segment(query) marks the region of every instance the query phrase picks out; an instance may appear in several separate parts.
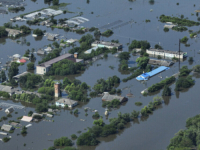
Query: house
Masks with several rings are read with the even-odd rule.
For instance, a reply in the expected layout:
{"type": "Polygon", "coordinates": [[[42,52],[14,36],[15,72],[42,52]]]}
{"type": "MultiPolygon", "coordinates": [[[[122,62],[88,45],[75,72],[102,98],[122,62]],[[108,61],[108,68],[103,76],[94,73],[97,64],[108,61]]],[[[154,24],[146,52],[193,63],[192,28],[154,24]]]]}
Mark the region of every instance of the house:
{"type": "Polygon", "coordinates": [[[187,57],[187,52],[180,52],[180,55],[178,51],[171,51],[167,50],[153,49],[147,49],[146,52],[148,54],[151,56],[160,56],[164,58],[170,58],[171,59],[175,57],[175,58],[179,58],[179,56],[181,60],[182,59],[186,57],[187,57]]]}
{"type": "Polygon", "coordinates": [[[23,116],[24,117],[20,120],[22,121],[29,122],[33,121],[33,117],[23,116]]]}
{"type": "Polygon", "coordinates": [[[72,44],[70,43],[74,43],[78,40],[74,39],[70,39],[65,42],[72,44]]]}
{"type": "Polygon", "coordinates": [[[3,124],[1,128],[1,130],[9,132],[9,131],[14,130],[14,127],[10,125],[4,124],[3,124]]]}
{"type": "Polygon", "coordinates": [[[12,113],[14,111],[13,107],[10,107],[6,109],[5,112],[8,113],[12,113]]]}
{"type": "Polygon", "coordinates": [[[54,112],[53,109],[49,108],[48,107],[48,112],[54,112]]]}
{"type": "Polygon", "coordinates": [[[44,49],[45,51],[50,52],[53,50],[51,47],[48,47],[44,49]]]}
{"type": "Polygon", "coordinates": [[[65,47],[67,45],[63,43],[60,43],[60,44],[61,47],[65,47]]]}
{"type": "Polygon", "coordinates": [[[17,90],[19,89],[8,86],[0,85],[0,91],[6,92],[10,94],[11,97],[14,93],[15,95],[15,91],[19,91],[17,90]]]}
{"type": "Polygon", "coordinates": [[[102,98],[103,101],[112,101],[113,99],[117,99],[121,102],[119,103],[122,103],[128,100],[128,98],[116,95],[111,95],[107,92],[104,92],[104,94],[102,98]]]}
{"type": "Polygon", "coordinates": [[[37,54],[42,55],[47,54],[45,53],[47,52],[42,49],[38,49],[37,54]]]}
{"type": "Polygon", "coordinates": [[[54,116],[50,114],[46,114],[46,116],[52,118],[54,116]]]}
{"type": "Polygon", "coordinates": [[[66,105],[70,108],[71,108],[77,105],[78,103],[79,102],[66,98],[63,98],[59,99],[57,102],[56,100],[56,104],[55,102],[56,106],[58,106],[65,107],[66,105]]]}
{"type": "Polygon", "coordinates": [[[89,54],[93,51],[95,51],[100,47],[97,46],[95,47],[94,47],[84,52],[85,54],[89,54]]]}
{"type": "Polygon", "coordinates": [[[50,33],[47,37],[47,39],[52,41],[55,40],[55,36],[54,35],[50,35],[50,33]]]}
{"type": "Polygon", "coordinates": [[[114,48],[121,49],[122,48],[122,44],[118,43],[107,42],[103,41],[97,41],[93,42],[91,46],[93,47],[97,47],[95,46],[100,47],[106,47],[110,49],[114,48]]]}
{"type": "Polygon", "coordinates": [[[12,29],[5,28],[7,29],[4,29],[8,32],[8,36],[13,36],[14,37],[18,36],[18,35],[23,33],[23,31],[12,29]]]}
{"type": "Polygon", "coordinates": [[[11,122],[10,125],[15,127],[19,124],[15,122],[11,122]]]}
{"type": "Polygon", "coordinates": [[[32,115],[33,119],[36,115],[37,116],[43,117],[43,114],[35,113],[33,113],[32,115]]]}
{"type": "Polygon", "coordinates": [[[55,58],[43,63],[36,66],[36,72],[37,74],[41,74],[43,75],[48,72],[53,64],[58,62],[64,59],[67,59],[77,63],[84,63],[84,60],[82,59],[78,59],[74,58],[74,55],[72,54],[66,53],[68,54],[65,54],[55,58]]]}
{"type": "Polygon", "coordinates": [[[21,76],[24,76],[30,73],[26,71],[22,73],[15,76],[13,76],[13,80],[14,79],[18,81],[21,76]]]}

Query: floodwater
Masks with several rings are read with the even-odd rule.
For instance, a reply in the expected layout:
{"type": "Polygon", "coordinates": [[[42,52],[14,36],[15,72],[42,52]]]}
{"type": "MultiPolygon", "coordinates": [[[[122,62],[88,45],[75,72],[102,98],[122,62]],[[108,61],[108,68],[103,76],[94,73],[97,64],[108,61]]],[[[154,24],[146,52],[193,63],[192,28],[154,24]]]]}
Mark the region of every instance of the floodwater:
{"type": "MultiPolygon", "coordinates": [[[[183,15],[191,20],[197,21],[195,10],[200,9],[198,0],[191,1],[183,0],[180,2],[176,0],[155,0],[155,4],[149,4],[148,0],[130,2],[127,0],[123,1],[117,0],[112,0],[90,1],[88,5],[87,1],[69,0],[70,5],[67,6],[68,10],[74,12],[60,15],[55,17],[57,19],[75,17],[79,12],[83,12],[82,16],[91,20],[80,25],[87,27],[95,26],[99,28],[103,26],[119,20],[124,21],[109,28],[115,27],[119,25],[133,20],[135,23],[125,25],[119,28],[113,29],[114,35],[108,38],[101,37],[102,40],[109,41],[113,39],[120,41],[124,45],[123,52],[128,50],[127,44],[133,40],[146,40],[150,42],[152,46],[159,43],[165,49],[176,51],[178,50],[178,40],[189,35],[188,31],[184,32],[178,32],[170,30],[167,34],[163,30],[164,24],[158,21],[159,16],[163,14],[177,16],[183,15]],[[149,23],[145,22],[146,18],[152,21],[149,23]],[[154,11],[150,12],[151,8],[154,11]],[[191,13],[195,14],[192,17],[191,13]],[[175,4],[179,2],[178,6],[175,4]]],[[[177,93],[174,91],[175,85],[171,85],[173,96],[165,98],[165,103],[151,114],[148,118],[144,118],[138,119],[138,122],[132,122],[127,125],[126,128],[117,134],[104,138],[98,138],[101,142],[98,146],[92,147],[77,147],[80,149],[87,150],[91,150],[95,149],[100,150],[110,150],[114,149],[119,150],[123,149],[130,150],[134,149],[139,150],[164,150],[175,133],[181,129],[185,129],[185,122],[187,118],[198,115],[200,102],[198,94],[200,82],[198,74],[193,77],[196,83],[193,87],[177,93]]],[[[112,110],[108,118],[105,118],[104,113],[105,109],[101,106],[102,102],[100,97],[92,98],[88,103],[81,103],[78,107],[80,114],[77,116],[70,114],[70,110],[62,110],[53,118],[54,122],[43,121],[36,123],[32,123],[32,126],[27,129],[28,133],[25,137],[20,134],[20,129],[16,129],[11,135],[12,139],[7,143],[0,142],[0,149],[11,150],[25,150],[29,149],[40,150],[53,146],[53,140],[65,136],[70,137],[71,134],[81,135],[77,131],[87,132],[87,127],[91,127],[93,124],[92,112],[89,111],[87,117],[85,116],[84,107],[89,107],[93,109],[97,109],[104,118],[104,123],[108,123],[109,118],[117,117],[117,112],[130,113],[134,110],[140,110],[152,100],[154,96],[161,95],[162,90],[150,96],[145,97],[140,94],[141,91],[155,83],[178,72],[178,63],[175,63],[169,70],[162,73],[162,79],[157,76],[152,77],[150,80],[143,84],[133,79],[125,83],[121,82],[118,88],[122,89],[122,97],[128,93],[130,88],[134,96],[116,110],[112,110]],[[139,101],[144,105],[137,107],[134,103],[139,101]],[[80,121],[80,119],[86,119],[86,121],[80,121]]],[[[130,75],[119,71],[119,62],[117,58],[110,54],[107,59],[102,59],[97,61],[82,73],[74,76],[69,76],[71,79],[75,78],[85,82],[92,87],[98,79],[102,78],[106,79],[111,76],[116,75],[122,79],[130,75]],[[115,66],[113,70],[108,66],[115,66]],[[96,64],[102,64],[99,66],[96,64]]],[[[17,44],[15,40],[7,38],[0,40],[0,59],[2,67],[9,59],[8,56],[15,54],[23,55],[27,49],[38,49],[52,43],[52,41],[48,41],[45,36],[37,39],[28,34],[25,39],[32,44],[29,46],[17,44]]],[[[195,58],[193,64],[189,64],[187,60],[181,62],[181,66],[186,65],[190,68],[199,63],[199,37],[195,39],[189,39],[190,47],[186,47],[181,43],[181,50],[188,52],[188,56],[195,58]]],[[[25,13],[48,7],[48,4],[44,4],[44,1],[36,1],[26,0],[27,5],[24,12],[12,13],[6,14],[0,16],[1,24],[8,22],[10,18],[25,13]]],[[[30,110],[34,111],[34,106],[29,104],[10,100],[0,100],[0,102],[14,103],[14,104],[26,106],[26,110],[15,109],[18,114],[12,113],[12,118],[2,122],[0,124],[6,123],[10,120],[16,120],[17,117],[27,114],[30,110]]],[[[81,35],[76,34],[72,32],[66,32],[62,30],[47,28],[43,26],[31,26],[32,29],[38,28],[53,33],[57,33],[69,39],[71,38],[80,39],[81,35]]],[[[20,73],[26,71],[26,64],[20,67],[20,73]]],[[[35,65],[40,61],[42,57],[35,54],[37,59],[35,65]]],[[[199,27],[190,27],[188,28],[195,31],[199,30],[199,27]]],[[[72,48],[71,47],[63,49],[62,54],[72,48]]],[[[22,25],[26,22],[17,22],[12,24],[22,25]]],[[[132,56],[130,60],[135,61],[138,56],[132,56]]],[[[0,117],[5,116],[5,113],[1,110],[0,117]]],[[[61,82],[64,77],[57,77],[61,82]]],[[[27,125],[28,123],[21,122],[22,125],[27,125]]],[[[101,29],[102,32],[107,29],[101,29]]],[[[131,64],[133,67],[137,64],[131,64]]],[[[61,3],[66,1],[60,0],[61,3]]],[[[4,138],[1,134],[0,138],[4,138]]]]}

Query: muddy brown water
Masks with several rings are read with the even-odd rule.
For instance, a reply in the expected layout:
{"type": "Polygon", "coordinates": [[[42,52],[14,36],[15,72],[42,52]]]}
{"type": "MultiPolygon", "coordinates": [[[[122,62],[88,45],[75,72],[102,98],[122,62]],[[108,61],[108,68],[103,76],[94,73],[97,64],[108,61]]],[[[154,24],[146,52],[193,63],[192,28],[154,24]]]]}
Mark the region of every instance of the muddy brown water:
{"type": "MultiPolygon", "coordinates": [[[[165,49],[176,51],[178,50],[178,39],[189,35],[188,31],[182,32],[170,31],[166,33],[163,30],[164,23],[159,22],[157,17],[163,14],[168,15],[180,16],[182,14],[192,20],[197,21],[195,10],[199,8],[199,1],[195,0],[191,2],[186,0],[180,1],[163,0],[157,1],[152,5],[146,0],[134,2],[115,0],[90,1],[89,5],[85,1],[69,0],[70,5],[67,6],[68,10],[74,12],[60,15],[55,17],[56,19],[65,18],[76,16],[79,12],[83,12],[83,17],[87,18],[91,21],[80,24],[86,27],[100,27],[119,20],[123,21],[121,24],[133,20],[137,23],[124,25],[123,27],[113,29],[114,33],[110,38],[101,37],[101,40],[109,41],[113,39],[118,39],[123,45],[123,52],[128,50],[127,42],[134,40],[146,40],[150,42],[152,47],[160,42],[161,46],[165,49]],[[152,21],[149,23],[145,23],[146,18],[152,21]],[[175,4],[179,2],[179,7],[175,4]],[[190,13],[194,13],[193,17],[190,13]]],[[[102,142],[94,147],[83,146],[78,148],[84,150],[91,150],[95,149],[100,150],[119,150],[123,149],[130,150],[158,150],[165,149],[169,143],[170,139],[181,129],[185,129],[185,123],[186,119],[199,114],[199,107],[200,103],[199,96],[199,74],[194,74],[195,85],[178,93],[174,91],[175,85],[171,85],[173,96],[164,98],[165,103],[146,118],[139,118],[138,121],[128,123],[125,129],[114,135],[109,136],[105,138],[97,138],[102,142]]],[[[28,150],[26,149],[41,150],[53,146],[53,140],[65,136],[70,137],[71,134],[81,135],[77,131],[87,132],[87,128],[93,125],[92,111],[88,111],[88,117],[85,116],[84,108],[89,107],[92,109],[97,109],[103,117],[105,123],[109,123],[108,118],[117,117],[117,112],[130,113],[134,110],[138,111],[146,105],[157,95],[161,95],[162,90],[149,96],[143,97],[140,92],[155,83],[178,72],[178,63],[175,63],[169,70],[162,73],[162,79],[157,75],[151,78],[150,80],[143,84],[133,79],[126,82],[121,82],[118,88],[122,89],[122,97],[128,93],[130,88],[134,96],[128,100],[125,104],[112,111],[107,119],[104,115],[105,108],[102,107],[102,102],[100,97],[92,98],[88,103],[80,103],[77,107],[81,113],[77,116],[70,114],[70,110],[63,110],[51,119],[55,122],[41,121],[37,123],[32,123],[32,126],[28,128],[28,134],[25,136],[20,135],[20,129],[16,129],[14,133],[10,134],[13,138],[7,143],[0,142],[0,149],[7,150],[28,150]],[[143,102],[143,106],[134,106],[137,101],[143,102]],[[86,119],[86,121],[80,121],[80,119],[86,119]],[[25,142],[27,146],[23,146],[25,142]]],[[[110,54],[108,58],[99,60],[95,62],[82,73],[68,77],[71,79],[75,78],[85,82],[92,87],[98,79],[102,78],[106,79],[111,76],[116,75],[122,79],[130,75],[125,72],[119,71],[119,62],[117,58],[110,54]],[[108,66],[114,66],[113,70],[108,66]],[[96,64],[102,64],[99,66],[96,64]]],[[[0,56],[1,66],[11,59],[7,57],[17,53],[23,55],[27,49],[35,48],[36,50],[52,43],[52,41],[48,41],[45,36],[36,39],[30,35],[26,35],[25,39],[32,44],[29,46],[17,44],[15,40],[4,38],[0,39],[0,56]]],[[[190,47],[186,47],[181,43],[181,51],[188,51],[188,56],[193,57],[195,61],[190,65],[187,60],[181,62],[181,66],[186,65],[190,68],[199,63],[199,37],[195,39],[189,39],[190,47]]],[[[27,0],[27,5],[24,12],[12,13],[5,15],[0,15],[2,25],[14,16],[47,7],[43,0],[34,2],[27,0]]],[[[12,117],[7,120],[0,123],[0,125],[23,115],[27,115],[30,110],[34,111],[34,105],[10,100],[5,100],[1,99],[0,102],[6,102],[26,106],[26,110],[15,109],[18,114],[12,113],[12,117]]],[[[43,26],[30,26],[34,29],[37,28],[53,33],[58,33],[68,39],[73,38],[78,39],[82,36],[71,32],[64,32],[63,30],[47,28],[43,26]]],[[[26,64],[19,67],[20,73],[26,71],[26,64]]],[[[35,55],[37,59],[35,65],[41,60],[43,56],[35,55]]],[[[197,26],[188,28],[195,31],[200,29],[197,26]]],[[[129,60],[134,62],[138,56],[132,56],[129,60]]],[[[67,47],[61,53],[67,52],[72,47],[67,47]]],[[[12,24],[22,25],[26,22],[17,22],[12,24]]],[[[5,116],[4,111],[0,111],[0,117],[5,116]]],[[[56,80],[63,80],[64,77],[58,76],[56,80]]],[[[22,125],[26,125],[29,123],[21,122],[22,125]]],[[[137,66],[133,62],[130,66],[137,66]]],[[[119,23],[111,27],[120,25],[119,23]]],[[[102,32],[107,29],[101,29],[102,32]]],[[[59,1],[64,3],[64,0],[59,1]]],[[[4,137],[2,134],[0,138],[4,137]]]]}

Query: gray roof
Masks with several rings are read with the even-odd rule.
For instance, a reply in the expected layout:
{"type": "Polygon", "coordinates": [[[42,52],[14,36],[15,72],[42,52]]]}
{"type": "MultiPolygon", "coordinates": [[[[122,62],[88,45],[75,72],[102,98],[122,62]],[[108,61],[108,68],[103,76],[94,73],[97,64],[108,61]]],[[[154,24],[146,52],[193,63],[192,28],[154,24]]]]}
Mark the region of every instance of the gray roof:
{"type": "Polygon", "coordinates": [[[68,53],[66,54],[65,54],[50,60],[39,65],[37,66],[42,66],[46,67],[50,66],[55,63],[56,63],[62,60],[70,57],[74,55],[68,53]]]}
{"type": "Polygon", "coordinates": [[[38,49],[37,54],[39,54],[44,55],[46,52],[44,50],[40,49],[38,49]]]}
{"type": "Polygon", "coordinates": [[[3,124],[1,128],[1,130],[8,131],[8,132],[13,129],[13,126],[5,124],[3,124]]]}
{"type": "Polygon", "coordinates": [[[163,66],[169,66],[173,64],[173,62],[172,61],[160,60],[153,59],[149,59],[149,62],[147,63],[151,64],[163,66]]]}
{"type": "Polygon", "coordinates": [[[72,105],[77,103],[78,102],[67,98],[62,98],[60,99],[57,101],[55,101],[66,105],[72,105]]]}
{"type": "Polygon", "coordinates": [[[3,91],[9,93],[13,93],[19,89],[8,86],[0,85],[0,91],[3,91]]]}
{"type": "Polygon", "coordinates": [[[96,41],[91,44],[99,44],[109,46],[118,47],[123,45],[119,43],[115,43],[103,41],[96,41]]]}
{"type": "Polygon", "coordinates": [[[5,112],[10,111],[8,112],[13,112],[14,111],[13,107],[10,107],[6,109],[5,112]]]}
{"type": "Polygon", "coordinates": [[[13,79],[18,79],[22,76],[24,76],[30,73],[26,71],[27,72],[24,72],[15,76],[13,76],[13,79]]]}
{"type": "Polygon", "coordinates": [[[43,114],[35,113],[34,114],[33,112],[32,117],[36,116],[40,116],[43,117],[43,114]]]}
{"type": "Polygon", "coordinates": [[[66,46],[66,44],[62,43],[60,43],[60,46],[66,46]]]}
{"type": "MultiPolygon", "coordinates": [[[[155,49],[148,49],[148,51],[161,52],[163,53],[176,54],[178,55],[180,53],[177,51],[171,51],[167,50],[155,49]]],[[[181,55],[185,54],[185,52],[180,52],[181,55]]]]}
{"type": "Polygon", "coordinates": [[[115,95],[110,95],[109,93],[105,93],[103,97],[102,96],[102,100],[108,101],[112,101],[114,99],[118,99],[121,103],[122,101],[125,97],[123,97],[115,95]]]}
{"type": "Polygon", "coordinates": [[[55,38],[56,37],[52,35],[48,35],[47,39],[50,40],[54,40],[55,38]]]}

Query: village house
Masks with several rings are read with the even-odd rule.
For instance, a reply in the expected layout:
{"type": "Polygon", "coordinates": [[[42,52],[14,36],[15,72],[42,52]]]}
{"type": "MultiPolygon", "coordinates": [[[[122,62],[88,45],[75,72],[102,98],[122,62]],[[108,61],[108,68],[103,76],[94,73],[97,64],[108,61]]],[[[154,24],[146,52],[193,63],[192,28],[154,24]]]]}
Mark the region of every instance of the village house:
{"type": "Polygon", "coordinates": [[[95,47],[94,47],[84,52],[85,54],[89,54],[93,51],[95,51],[100,47],[97,46],[95,47]]]}
{"type": "Polygon", "coordinates": [[[37,74],[41,74],[43,75],[48,72],[53,64],[58,62],[64,59],[67,59],[77,63],[84,63],[84,60],[82,59],[76,59],[76,55],[75,58],[73,54],[66,53],[68,54],[66,54],[62,55],[53,59],[43,63],[36,66],[36,72],[37,74]]]}
{"type": "Polygon", "coordinates": [[[187,57],[187,52],[180,52],[180,55],[179,52],[177,51],[171,51],[167,50],[153,49],[147,49],[146,52],[148,54],[151,56],[160,56],[164,58],[179,58],[179,55],[181,60],[182,59],[186,57],[187,57]]]}
{"type": "Polygon", "coordinates": [[[23,116],[24,117],[20,120],[22,121],[29,122],[33,121],[33,117],[23,116]]]}
{"type": "Polygon", "coordinates": [[[10,125],[4,124],[1,126],[1,130],[9,132],[9,131],[14,130],[14,127],[10,125]]]}
{"type": "Polygon", "coordinates": [[[56,104],[55,102],[56,106],[58,106],[65,107],[66,105],[70,108],[71,108],[77,105],[78,103],[79,102],[66,98],[63,98],[59,99],[57,102],[56,100],[56,104]]]}
{"type": "Polygon", "coordinates": [[[13,107],[10,107],[6,109],[5,112],[6,113],[12,113],[14,111],[13,107]]]}
{"type": "Polygon", "coordinates": [[[15,94],[16,91],[18,91],[18,89],[13,87],[2,85],[0,85],[0,91],[6,92],[9,93],[10,97],[11,96],[14,94],[15,94]]]}
{"type": "Polygon", "coordinates": [[[5,28],[7,29],[4,29],[8,32],[8,36],[11,36],[16,37],[18,35],[23,33],[23,31],[12,29],[5,28]]]}
{"type": "Polygon", "coordinates": [[[153,59],[149,59],[149,62],[148,63],[153,65],[157,65],[164,66],[168,67],[174,64],[175,63],[171,61],[161,60],[153,59]]]}
{"type": "Polygon", "coordinates": [[[115,48],[120,49],[122,48],[122,44],[118,43],[107,42],[103,41],[96,41],[94,42],[93,42],[91,46],[94,47],[107,47],[109,49],[115,48]]]}
{"type": "Polygon", "coordinates": [[[38,49],[37,54],[42,55],[47,54],[45,53],[47,52],[42,49],[38,49]]]}
{"type": "Polygon", "coordinates": [[[111,95],[107,92],[104,92],[104,94],[102,98],[102,101],[112,101],[113,99],[117,99],[121,102],[119,103],[122,103],[128,100],[128,98],[116,95],[111,95]]]}

